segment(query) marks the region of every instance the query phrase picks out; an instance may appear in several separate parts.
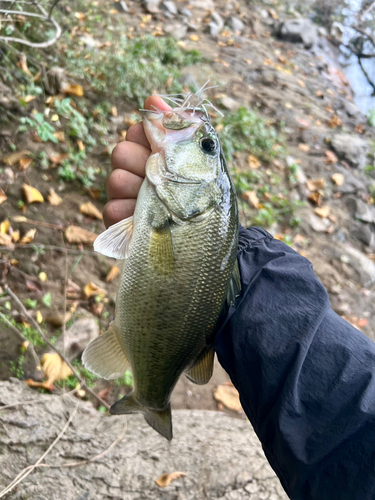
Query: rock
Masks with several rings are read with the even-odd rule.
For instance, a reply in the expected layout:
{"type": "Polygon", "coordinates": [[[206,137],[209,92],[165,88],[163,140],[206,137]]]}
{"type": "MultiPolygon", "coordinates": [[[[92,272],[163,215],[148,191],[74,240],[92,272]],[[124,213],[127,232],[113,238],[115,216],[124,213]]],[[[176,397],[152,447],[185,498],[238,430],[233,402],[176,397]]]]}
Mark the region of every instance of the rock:
{"type": "Polygon", "coordinates": [[[221,99],[221,104],[227,109],[231,111],[235,111],[237,110],[241,107],[241,103],[230,97],[226,96],[221,99]]]}
{"type": "Polygon", "coordinates": [[[144,9],[148,12],[151,13],[155,13],[159,12],[159,7],[161,0],[144,0],[142,4],[144,9]]]}
{"type": "Polygon", "coordinates": [[[173,23],[169,24],[164,25],[164,31],[169,34],[177,40],[180,40],[186,36],[187,31],[187,27],[185,24],[179,23],[173,23]]]}
{"type": "MultiPolygon", "coordinates": [[[[91,340],[95,339],[99,334],[99,327],[93,316],[89,316],[76,320],[66,332],[64,340],[66,356],[71,360],[80,356],[85,348],[91,340]]],[[[60,336],[57,345],[59,349],[63,349],[63,341],[60,336]]]]}
{"type": "Polygon", "coordinates": [[[191,18],[193,16],[192,12],[188,8],[184,7],[179,10],[180,14],[188,18],[191,18]]]}
{"type": "Polygon", "coordinates": [[[212,21],[208,24],[208,28],[211,36],[216,36],[220,33],[224,26],[224,22],[221,16],[215,11],[211,12],[211,17],[212,21]]]}
{"type": "Polygon", "coordinates": [[[214,10],[215,8],[214,0],[190,0],[190,5],[194,8],[205,10],[214,10]]]}
{"type": "Polygon", "coordinates": [[[189,72],[190,73],[187,73],[180,78],[179,81],[183,86],[186,86],[193,90],[195,93],[200,87],[200,86],[197,82],[193,74],[189,72]]]}
{"type": "Polygon", "coordinates": [[[243,22],[238,18],[234,16],[231,16],[228,21],[228,25],[232,31],[237,32],[241,32],[244,30],[245,26],[243,22]]]}
{"type": "Polygon", "coordinates": [[[38,499],[59,500],[63,498],[75,500],[118,500],[165,499],[194,500],[202,498],[202,485],[204,484],[204,497],[212,500],[225,499],[250,499],[249,495],[237,482],[238,477],[251,477],[252,488],[258,491],[257,499],[287,500],[279,481],[267,462],[257,437],[248,421],[231,418],[219,412],[188,410],[173,410],[174,440],[168,442],[147,425],[141,415],[115,417],[96,411],[89,402],[82,402],[73,397],[56,398],[33,391],[22,382],[0,382],[0,402],[6,404],[33,399],[38,400],[40,404],[20,405],[9,411],[1,412],[2,421],[1,425],[0,442],[2,453],[0,483],[3,488],[12,481],[23,468],[35,463],[45,449],[50,445],[64,425],[78,402],[78,411],[61,439],[53,448],[44,462],[58,466],[96,456],[107,448],[122,435],[124,439],[98,460],[79,467],[37,468],[21,482],[23,486],[9,494],[13,500],[38,499]],[[158,488],[154,482],[163,472],[182,471],[187,475],[165,488],[158,488]]]}
{"type": "Polygon", "coordinates": [[[345,203],[354,218],[358,219],[364,222],[375,223],[375,208],[366,204],[360,199],[350,196],[345,199],[345,203]]]}
{"type": "Polygon", "coordinates": [[[347,246],[344,250],[341,256],[347,257],[349,265],[359,274],[362,286],[367,287],[372,286],[375,282],[375,264],[361,252],[354,248],[347,246]]]}
{"type": "Polygon", "coordinates": [[[358,117],[362,115],[362,113],[360,109],[353,103],[347,100],[344,100],[343,103],[344,108],[348,115],[348,116],[353,117],[358,117]]]}
{"type": "Polygon", "coordinates": [[[336,166],[335,169],[338,172],[344,175],[345,179],[344,184],[338,187],[338,189],[341,193],[346,194],[356,193],[358,191],[368,192],[363,178],[357,178],[358,172],[352,172],[341,166],[336,166]]]}
{"type": "Polygon", "coordinates": [[[46,90],[48,94],[52,95],[56,95],[60,93],[63,89],[69,85],[67,78],[66,73],[64,68],[56,67],[52,67],[45,75],[43,78],[43,83],[46,90]]]}
{"type": "Polygon", "coordinates": [[[362,169],[366,166],[367,162],[368,146],[367,141],[359,137],[348,134],[336,134],[332,139],[331,143],[333,148],[340,157],[347,161],[351,163],[352,166],[362,169]]]}
{"type": "Polygon", "coordinates": [[[359,223],[354,223],[351,230],[351,236],[357,239],[366,245],[373,249],[375,248],[375,234],[371,229],[369,225],[361,223],[357,222],[359,223]]]}
{"type": "Polygon", "coordinates": [[[163,10],[163,12],[171,14],[172,16],[177,15],[178,11],[176,6],[174,2],[169,0],[168,1],[164,1],[161,5],[161,10],[163,10]]]}
{"type": "Polygon", "coordinates": [[[330,225],[330,223],[328,219],[324,219],[319,217],[314,214],[310,214],[309,223],[312,229],[317,232],[324,232],[327,230],[330,225]]]}
{"type": "Polygon", "coordinates": [[[125,12],[125,13],[129,12],[129,9],[125,1],[123,0],[118,1],[113,3],[113,8],[117,10],[119,12],[125,12]]]}
{"type": "Polygon", "coordinates": [[[308,19],[295,19],[284,21],[278,28],[278,36],[282,39],[290,42],[297,43],[303,43],[306,48],[310,48],[316,44],[318,37],[317,29],[315,25],[308,19]]]}

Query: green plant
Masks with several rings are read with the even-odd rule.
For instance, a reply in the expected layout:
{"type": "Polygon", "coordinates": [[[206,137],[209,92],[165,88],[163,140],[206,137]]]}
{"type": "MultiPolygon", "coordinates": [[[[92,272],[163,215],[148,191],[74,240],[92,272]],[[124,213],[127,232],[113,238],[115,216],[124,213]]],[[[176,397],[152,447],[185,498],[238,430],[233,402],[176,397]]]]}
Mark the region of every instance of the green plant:
{"type": "Polygon", "coordinates": [[[373,108],[369,110],[368,113],[367,118],[368,116],[368,122],[371,127],[375,127],[375,108],[373,108]]]}
{"type": "Polygon", "coordinates": [[[15,362],[11,361],[9,362],[10,366],[10,370],[12,374],[13,375],[17,378],[20,379],[24,378],[25,373],[24,372],[23,367],[24,359],[24,355],[20,355],[15,362]]]}
{"type": "Polygon", "coordinates": [[[122,386],[122,385],[126,386],[133,387],[134,383],[132,374],[128,369],[123,376],[113,381],[118,386],[122,386]]]}
{"type": "Polygon", "coordinates": [[[56,132],[54,126],[47,122],[44,117],[43,113],[36,113],[32,119],[25,117],[20,118],[20,123],[22,124],[19,128],[19,132],[25,132],[28,128],[27,126],[35,130],[39,137],[44,143],[50,141],[54,143],[59,142],[53,134],[56,132]]]}

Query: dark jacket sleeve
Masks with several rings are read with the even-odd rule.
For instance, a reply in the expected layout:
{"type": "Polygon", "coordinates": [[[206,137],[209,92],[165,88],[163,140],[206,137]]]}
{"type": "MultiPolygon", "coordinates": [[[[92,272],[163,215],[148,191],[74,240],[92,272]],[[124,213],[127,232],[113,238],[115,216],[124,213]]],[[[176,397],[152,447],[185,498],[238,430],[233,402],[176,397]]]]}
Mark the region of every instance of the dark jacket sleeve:
{"type": "Polygon", "coordinates": [[[231,378],[240,395],[242,405],[262,444],[265,453],[288,495],[292,500],[370,500],[375,498],[375,344],[331,310],[327,292],[315,275],[310,262],[283,243],[274,239],[264,230],[257,228],[245,230],[240,228],[238,260],[242,285],[241,295],[230,310],[215,339],[215,348],[220,362],[231,378]]]}

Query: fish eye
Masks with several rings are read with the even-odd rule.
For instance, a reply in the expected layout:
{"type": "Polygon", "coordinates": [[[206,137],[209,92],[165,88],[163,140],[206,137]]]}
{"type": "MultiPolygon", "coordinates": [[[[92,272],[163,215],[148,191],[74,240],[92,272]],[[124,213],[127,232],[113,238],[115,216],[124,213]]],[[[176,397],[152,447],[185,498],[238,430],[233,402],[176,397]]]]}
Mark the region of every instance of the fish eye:
{"type": "Polygon", "coordinates": [[[213,155],[216,153],[217,147],[217,142],[211,138],[209,136],[208,138],[206,137],[201,140],[200,144],[203,151],[208,154],[213,155]]]}

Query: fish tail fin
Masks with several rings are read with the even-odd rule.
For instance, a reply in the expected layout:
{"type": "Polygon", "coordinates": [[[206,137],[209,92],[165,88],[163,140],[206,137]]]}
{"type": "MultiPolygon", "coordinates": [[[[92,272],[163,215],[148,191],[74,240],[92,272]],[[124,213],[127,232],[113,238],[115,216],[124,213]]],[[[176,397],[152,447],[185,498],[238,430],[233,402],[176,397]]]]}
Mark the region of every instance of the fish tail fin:
{"type": "Polygon", "coordinates": [[[111,322],[106,332],[94,339],[86,348],[82,356],[82,361],[85,367],[93,373],[104,379],[116,379],[123,375],[129,367],[129,363],[121,346],[113,323],[111,322]]]}
{"type": "Polygon", "coordinates": [[[139,404],[134,396],[134,391],[133,391],[111,406],[110,411],[111,415],[116,415],[136,413],[143,413],[145,420],[151,427],[168,440],[171,440],[173,436],[172,425],[171,408],[169,403],[165,410],[159,411],[149,409],[139,404]]]}

